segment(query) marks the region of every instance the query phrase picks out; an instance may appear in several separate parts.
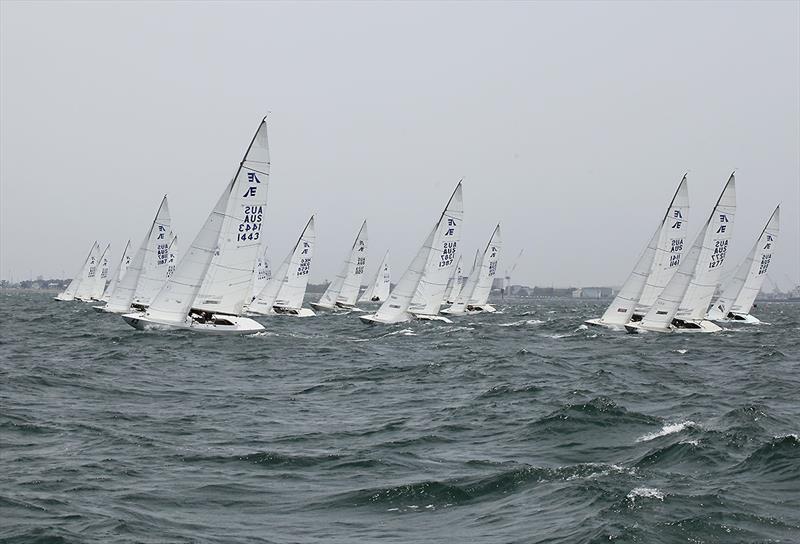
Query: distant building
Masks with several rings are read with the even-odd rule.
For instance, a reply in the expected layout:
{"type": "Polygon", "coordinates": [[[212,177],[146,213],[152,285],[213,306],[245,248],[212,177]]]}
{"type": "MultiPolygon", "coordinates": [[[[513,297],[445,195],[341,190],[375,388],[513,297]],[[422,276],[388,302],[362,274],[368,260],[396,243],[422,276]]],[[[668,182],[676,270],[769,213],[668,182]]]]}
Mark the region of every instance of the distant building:
{"type": "Polygon", "coordinates": [[[609,298],[613,296],[614,290],[609,287],[583,287],[573,290],[572,295],[573,298],[588,299],[596,299],[609,298]]]}

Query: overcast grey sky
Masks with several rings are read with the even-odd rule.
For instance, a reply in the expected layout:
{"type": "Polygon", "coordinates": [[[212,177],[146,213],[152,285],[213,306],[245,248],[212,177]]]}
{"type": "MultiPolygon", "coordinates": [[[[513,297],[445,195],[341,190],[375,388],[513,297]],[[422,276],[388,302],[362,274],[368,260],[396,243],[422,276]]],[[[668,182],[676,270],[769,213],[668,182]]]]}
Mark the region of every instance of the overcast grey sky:
{"type": "Polygon", "coordinates": [[[409,263],[460,177],[464,178],[465,224],[462,246],[467,256],[486,242],[496,221],[502,222],[506,268],[522,247],[526,250],[513,281],[541,285],[621,284],[655,227],[684,171],[689,171],[692,240],[733,168],[737,170],[738,208],[729,268],[746,253],[776,204],[782,202],[782,234],[769,276],[785,288],[798,280],[800,178],[800,3],[653,3],[497,3],[256,3],[56,3],[3,1],[1,5],[0,277],[72,276],[94,239],[112,242],[115,264],[127,238],[139,244],[164,193],[168,194],[175,228],[186,248],[232,174],[262,115],[269,110],[272,170],[267,228],[273,262],[284,257],[311,213],[317,213],[317,245],[311,280],[333,277],[364,218],[370,222],[370,275],[388,246],[395,281],[409,263]]]}

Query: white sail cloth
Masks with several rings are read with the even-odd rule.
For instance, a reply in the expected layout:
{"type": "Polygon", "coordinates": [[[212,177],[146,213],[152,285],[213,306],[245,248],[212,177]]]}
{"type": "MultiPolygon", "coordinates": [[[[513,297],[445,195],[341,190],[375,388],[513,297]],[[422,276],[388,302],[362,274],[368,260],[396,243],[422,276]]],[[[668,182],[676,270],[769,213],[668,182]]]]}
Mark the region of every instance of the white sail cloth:
{"type": "Polygon", "coordinates": [[[390,290],[391,274],[390,266],[388,261],[389,255],[388,249],[376,271],[375,277],[361,296],[358,302],[382,302],[387,299],[390,290]]]}
{"type": "Polygon", "coordinates": [[[357,298],[366,264],[366,259],[368,243],[367,221],[364,221],[354,241],[350,251],[340,271],[325,291],[316,305],[323,308],[333,308],[337,306],[348,307],[354,306],[357,298]]]}

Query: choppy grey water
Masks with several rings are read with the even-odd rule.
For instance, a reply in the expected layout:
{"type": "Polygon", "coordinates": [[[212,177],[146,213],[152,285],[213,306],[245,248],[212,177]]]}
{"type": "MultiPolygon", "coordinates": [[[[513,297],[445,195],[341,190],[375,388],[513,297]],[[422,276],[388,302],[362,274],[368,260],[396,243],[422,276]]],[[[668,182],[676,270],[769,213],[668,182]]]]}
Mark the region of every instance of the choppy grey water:
{"type": "Polygon", "coordinates": [[[387,327],[364,326],[352,315],[265,319],[269,332],[253,337],[226,338],[137,332],[113,316],[97,314],[83,303],[55,303],[47,294],[19,293],[0,295],[0,400],[0,538],[6,542],[546,542],[740,543],[800,541],[800,304],[764,304],[757,314],[771,325],[733,327],[714,335],[628,335],[579,328],[582,319],[600,314],[604,305],[561,300],[500,304],[501,313],[461,318],[456,324],[416,323],[387,327]]]}

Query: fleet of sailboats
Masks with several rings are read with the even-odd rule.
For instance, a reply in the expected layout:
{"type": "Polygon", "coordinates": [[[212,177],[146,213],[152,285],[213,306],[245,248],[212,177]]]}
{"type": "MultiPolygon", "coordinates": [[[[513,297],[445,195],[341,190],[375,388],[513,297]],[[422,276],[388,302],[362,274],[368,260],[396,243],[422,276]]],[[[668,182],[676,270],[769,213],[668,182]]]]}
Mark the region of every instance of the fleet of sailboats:
{"type": "MultiPolygon", "coordinates": [[[[105,301],[95,309],[120,314],[129,325],[141,330],[187,330],[217,334],[253,334],[265,329],[254,317],[277,316],[314,317],[314,310],[336,313],[358,311],[356,303],[380,303],[378,310],[358,317],[367,324],[392,324],[418,320],[452,322],[450,317],[497,311],[488,298],[498,280],[504,297],[509,292],[511,275],[520,257],[500,280],[497,276],[502,244],[500,224],[495,227],[485,247],[477,251],[470,274],[464,276],[464,258],[460,246],[464,208],[460,181],[408,267],[392,290],[388,249],[359,297],[367,264],[368,244],[367,220],[363,221],[337,275],[311,309],[303,307],[312,263],[315,241],[315,219],[313,215],[274,274],[267,253],[265,223],[270,167],[266,117],[260,123],[232,179],[227,184],[186,253],[179,256],[178,239],[172,228],[168,199],[164,196],[135,255],[128,240],[113,276],[109,276],[111,257],[110,243],[103,251],[96,241],[66,289],[55,297],[55,301],[105,301]]],[[[767,273],[780,230],[780,206],[776,207],[744,260],[721,286],[720,279],[731,239],[736,211],[736,179],[731,173],[715,205],[690,247],[684,242],[689,220],[688,176],[682,178],[656,228],[621,289],[602,316],[584,322],[589,325],[630,332],[714,332],[722,329],[714,322],[756,324],[760,319],[750,314],[767,273]]]]}

